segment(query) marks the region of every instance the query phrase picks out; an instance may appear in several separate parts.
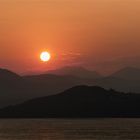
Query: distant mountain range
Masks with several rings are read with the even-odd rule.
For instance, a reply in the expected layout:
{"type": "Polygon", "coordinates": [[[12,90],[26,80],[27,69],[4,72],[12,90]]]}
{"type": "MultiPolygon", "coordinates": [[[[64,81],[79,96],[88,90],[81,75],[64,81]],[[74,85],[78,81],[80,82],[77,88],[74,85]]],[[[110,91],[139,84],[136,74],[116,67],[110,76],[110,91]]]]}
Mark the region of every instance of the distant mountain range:
{"type": "Polygon", "coordinates": [[[59,94],[40,98],[33,99],[25,102],[14,106],[10,106],[0,110],[0,117],[3,118],[45,118],[49,117],[60,118],[75,118],[104,117],[140,117],[140,94],[129,94],[113,91],[115,90],[106,90],[102,88],[98,87],[82,86],[77,86],[63,92],[59,94]]]}
{"type": "Polygon", "coordinates": [[[97,85],[108,89],[111,88],[112,88],[119,91],[128,92],[133,92],[140,93],[140,69],[129,67],[125,67],[127,68],[124,68],[114,73],[109,76],[99,79],[95,81],[95,85],[97,85]]]}
{"type": "Polygon", "coordinates": [[[94,79],[98,79],[102,77],[99,73],[95,71],[91,71],[86,69],[82,67],[69,67],[71,66],[67,67],[69,66],[65,67],[59,69],[47,71],[46,73],[58,75],[68,75],[75,76],[81,78],[94,79]]]}
{"type": "Polygon", "coordinates": [[[57,94],[65,90],[78,85],[100,86],[104,88],[109,89],[111,88],[119,91],[126,92],[133,92],[140,93],[140,69],[134,68],[125,68],[120,70],[109,76],[105,77],[101,76],[101,75],[94,71],[92,72],[80,67],[67,67],[55,71],[51,71],[44,73],[46,74],[34,75],[24,76],[20,76],[8,70],[2,69],[0,69],[0,107],[7,106],[7,105],[20,103],[29,99],[40,97],[57,94]],[[65,68],[66,72],[64,74],[64,70],[65,68]]]}
{"type": "Polygon", "coordinates": [[[22,77],[21,77],[15,73],[5,69],[0,69],[0,80],[1,84],[0,82],[0,87],[7,86],[7,85],[10,86],[14,86],[14,84],[18,84],[22,82],[23,78],[22,80],[22,77]]]}
{"type": "MultiPolygon", "coordinates": [[[[65,75],[44,74],[37,75],[21,76],[18,75],[13,72],[10,71],[5,69],[0,69],[0,107],[7,106],[5,105],[15,104],[26,100],[29,99],[37,97],[46,96],[56,94],[74,86],[84,84],[88,84],[88,81],[90,80],[80,78],[75,76],[65,75]]],[[[93,81],[91,78],[90,81],[93,81]]]]}
{"type": "Polygon", "coordinates": [[[124,68],[116,72],[109,77],[114,77],[122,79],[129,80],[138,81],[136,80],[140,81],[140,69],[131,67],[128,67],[124,68]]]}

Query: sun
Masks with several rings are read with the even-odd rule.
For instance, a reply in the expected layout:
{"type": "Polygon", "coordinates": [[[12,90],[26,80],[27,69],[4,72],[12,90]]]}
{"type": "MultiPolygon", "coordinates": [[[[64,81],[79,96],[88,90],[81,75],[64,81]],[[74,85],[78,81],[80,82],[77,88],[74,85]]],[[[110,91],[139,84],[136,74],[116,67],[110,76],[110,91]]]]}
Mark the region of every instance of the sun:
{"type": "Polygon", "coordinates": [[[40,56],[41,61],[46,62],[50,60],[51,56],[51,54],[49,52],[45,51],[41,53],[40,56]]]}

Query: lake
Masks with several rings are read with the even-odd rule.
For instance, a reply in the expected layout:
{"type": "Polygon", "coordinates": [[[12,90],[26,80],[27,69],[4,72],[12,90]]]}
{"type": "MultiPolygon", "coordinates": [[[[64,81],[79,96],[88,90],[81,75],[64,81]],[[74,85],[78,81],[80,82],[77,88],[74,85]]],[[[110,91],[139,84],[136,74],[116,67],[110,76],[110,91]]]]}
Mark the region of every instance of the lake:
{"type": "Polygon", "coordinates": [[[132,140],[140,140],[140,119],[117,119],[113,118],[115,119],[73,119],[75,120],[69,119],[1,119],[0,122],[0,140],[132,140]]]}

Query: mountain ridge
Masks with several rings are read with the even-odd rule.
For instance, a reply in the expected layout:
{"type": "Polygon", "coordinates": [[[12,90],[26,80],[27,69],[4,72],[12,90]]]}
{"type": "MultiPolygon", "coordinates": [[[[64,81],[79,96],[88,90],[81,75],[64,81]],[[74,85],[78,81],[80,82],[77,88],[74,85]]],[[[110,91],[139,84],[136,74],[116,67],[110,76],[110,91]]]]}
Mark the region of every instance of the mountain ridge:
{"type": "Polygon", "coordinates": [[[51,74],[62,75],[66,75],[75,76],[81,78],[88,78],[97,79],[102,77],[98,72],[89,70],[83,67],[80,67],[76,66],[78,67],[67,66],[66,67],[58,68],[60,69],[50,70],[45,73],[51,74]]]}
{"type": "Polygon", "coordinates": [[[119,70],[111,75],[110,76],[115,77],[122,78],[120,79],[132,80],[136,81],[139,80],[140,82],[140,69],[133,67],[127,67],[123,68],[119,70]]]}
{"type": "MultiPolygon", "coordinates": [[[[131,80],[125,79],[115,76],[102,77],[98,79],[94,79],[80,78],[75,76],[65,75],[44,74],[36,75],[22,76],[18,75],[15,73],[8,70],[2,69],[0,69],[0,77],[4,77],[5,78],[0,78],[0,108],[7,105],[19,103],[26,100],[34,98],[52,95],[59,93],[65,90],[78,85],[79,85],[99,86],[109,90],[110,88],[114,89],[118,91],[127,92],[133,92],[140,93],[140,91],[139,80],[131,80]],[[1,80],[4,79],[6,80],[1,80]]],[[[140,78],[138,75],[137,78],[140,78]]]]}
{"type": "Polygon", "coordinates": [[[125,93],[119,92],[116,91],[111,89],[109,90],[95,86],[87,86],[81,85],[83,86],[78,86],[74,87],[56,95],[38,98],[27,101],[21,104],[6,107],[0,110],[0,117],[3,118],[3,117],[8,118],[87,118],[92,117],[90,118],[97,117],[140,117],[140,94],[125,93]]]}

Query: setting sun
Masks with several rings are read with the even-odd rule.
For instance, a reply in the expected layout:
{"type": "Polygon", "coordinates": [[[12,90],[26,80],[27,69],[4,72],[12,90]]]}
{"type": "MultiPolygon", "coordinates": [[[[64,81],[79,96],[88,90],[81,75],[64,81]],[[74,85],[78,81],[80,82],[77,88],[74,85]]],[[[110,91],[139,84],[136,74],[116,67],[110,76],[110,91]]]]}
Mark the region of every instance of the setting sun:
{"type": "Polygon", "coordinates": [[[42,52],[40,55],[40,57],[41,61],[45,62],[50,60],[51,56],[49,52],[42,52]]]}

